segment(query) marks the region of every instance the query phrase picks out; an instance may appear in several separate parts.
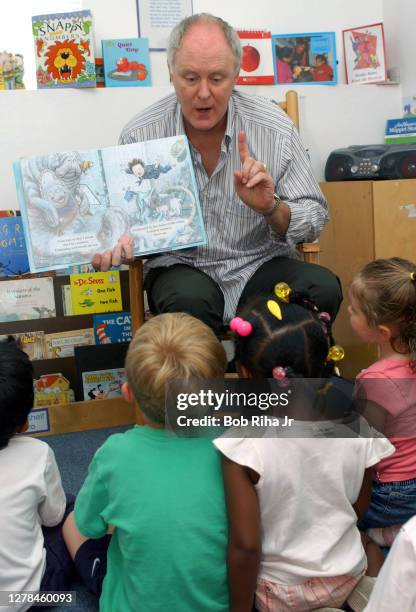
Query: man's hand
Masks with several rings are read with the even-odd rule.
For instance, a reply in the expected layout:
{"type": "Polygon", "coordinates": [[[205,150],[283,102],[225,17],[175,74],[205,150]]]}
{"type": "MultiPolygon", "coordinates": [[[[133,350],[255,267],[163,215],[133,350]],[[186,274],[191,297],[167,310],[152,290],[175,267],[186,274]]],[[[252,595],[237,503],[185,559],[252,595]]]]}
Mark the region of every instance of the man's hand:
{"type": "Polygon", "coordinates": [[[234,171],[235,183],[235,189],[241,200],[248,206],[257,212],[263,214],[268,212],[273,209],[274,203],[273,195],[274,193],[274,185],[272,176],[268,173],[265,163],[256,160],[250,156],[245,133],[241,131],[238,136],[239,153],[242,166],[241,170],[234,171]]]}
{"type": "Polygon", "coordinates": [[[121,264],[128,264],[133,262],[134,258],[133,250],[134,246],[134,240],[130,235],[124,234],[120,238],[113,250],[108,250],[103,253],[99,253],[95,254],[92,260],[92,264],[95,269],[103,272],[108,271],[111,266],[118,266],[121,264]]]}

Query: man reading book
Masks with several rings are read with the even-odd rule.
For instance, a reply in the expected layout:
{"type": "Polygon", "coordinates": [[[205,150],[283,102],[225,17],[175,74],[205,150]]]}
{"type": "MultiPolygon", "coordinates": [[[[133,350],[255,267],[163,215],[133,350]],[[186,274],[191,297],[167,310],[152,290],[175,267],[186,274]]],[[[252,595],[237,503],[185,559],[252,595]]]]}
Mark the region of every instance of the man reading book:
{"type": "MultiPolygon", "coordinates": [[[[297,243],[316,240],[328,218],[326,202],[312,173],[308,157],[291,120],[275,103],[234,89],[240,66],[241,46],[237,33],[220,18],[205,13],[186,18],[171,31],[167,51],[170,76],[175,92],[155,103],[134,117],[121,132],[120,145],[186,133],[189,140],[207,235],[207,245],[159,255],[148,260],[145,267],[145,285],[151,310],[155,313],[185,311],[204,321],[216,332],[234,316],[237,306],[256,294],[272,290],[276,282],[285,280],[293,289],[308,291],[320,308],[335,316],[342,298],[339,280],[325,268],[299,261],[295,248],[297,243]]],[[[126,235],[121,237],[114,250],[95,255],[93,266],[103,270],[133,258],[133,239],[126,235]]]]}

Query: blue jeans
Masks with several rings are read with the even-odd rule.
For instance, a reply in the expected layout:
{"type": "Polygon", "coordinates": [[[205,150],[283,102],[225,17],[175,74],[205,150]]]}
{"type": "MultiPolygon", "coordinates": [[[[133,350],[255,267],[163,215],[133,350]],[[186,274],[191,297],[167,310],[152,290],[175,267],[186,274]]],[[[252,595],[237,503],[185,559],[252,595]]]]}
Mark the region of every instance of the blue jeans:
{"type": "Polygon", "coordinates": [[[359,529],[364,529],[403,524],[416,514],[416,480],[409,480],[405,481],[384,483],[376,481],[373,482],[372,492],[370,504],[366,514],[358,523],[359,529]]]}

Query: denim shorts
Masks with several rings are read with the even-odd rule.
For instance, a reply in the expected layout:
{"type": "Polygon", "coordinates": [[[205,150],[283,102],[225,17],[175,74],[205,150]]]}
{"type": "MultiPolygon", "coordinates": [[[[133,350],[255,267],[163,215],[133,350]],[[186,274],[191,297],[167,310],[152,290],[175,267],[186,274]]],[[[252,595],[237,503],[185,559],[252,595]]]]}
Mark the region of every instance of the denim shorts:
{"type": "Polygon", "coordinates": [[[358,522],[358,527],[361,529],[403,524],[416,514],[416,480],[411,480],[385,483],[376,481],[373,482],[371,499],[369,507],[363,519],[358,522]]]}

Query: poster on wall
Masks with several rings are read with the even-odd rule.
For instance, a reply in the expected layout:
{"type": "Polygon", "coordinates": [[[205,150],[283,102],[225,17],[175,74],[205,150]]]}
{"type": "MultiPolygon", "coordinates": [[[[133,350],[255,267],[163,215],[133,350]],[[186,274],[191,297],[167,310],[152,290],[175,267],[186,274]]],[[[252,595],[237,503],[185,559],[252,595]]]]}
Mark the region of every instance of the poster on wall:
{"type": "Polygon", "coordinates": [[[312,84],[331,85],[337,83],[337,67],[335,37],[335,32],[316,32],[314,33],[280,34],[272,36],[275,75],[277,84],[312,84]]]}
{"type": "Polygon", "coordinates": [[[168,36],[173,27],[183,19],[193,14],[192,0],[166,0],[162,2],[159,0],[136,0],[137,6],[138,32],[138,36],[142,38],[145,37],[149,39],[149,51],[162,51],[166,50],[168,36]]]}
{"type": "Polygon", "coordinates": [[[375,24],[343,30],[343,38],[346,78],[348,84],[361,84],[374,83],[386,81],[387,77],[384,34],[382,22],[375,24]]]}

